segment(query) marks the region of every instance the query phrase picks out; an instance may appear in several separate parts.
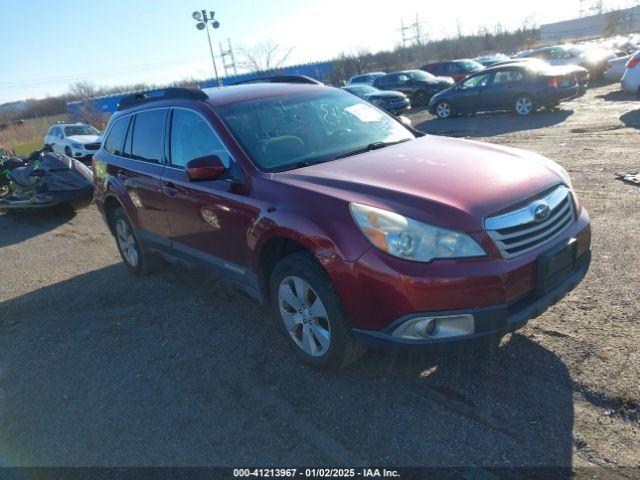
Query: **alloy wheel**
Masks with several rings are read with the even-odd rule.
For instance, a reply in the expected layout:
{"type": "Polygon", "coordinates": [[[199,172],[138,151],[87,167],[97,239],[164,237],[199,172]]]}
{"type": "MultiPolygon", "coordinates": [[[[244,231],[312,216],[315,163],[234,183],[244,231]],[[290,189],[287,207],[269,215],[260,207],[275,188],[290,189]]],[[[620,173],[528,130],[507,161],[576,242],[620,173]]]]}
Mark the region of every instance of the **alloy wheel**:
{"type": "Polygon", "coordinates": [[[438,117],[443,118],[448,118],[451,114],[451,109],[450,105],[446,102],[442,102],[438,104],[436,111],[438,117]]]}
{"type": "Polygon", "coordinates": [[[278,291],[278,305],[281,318],[287,331],[297,346],[305,353],[314,357],[319,357],[327,353],[330,347],[331,333],[326,309],[321,299],[309,284],[297,276],[287,276],[281,281],[278,291]]]}
{"type": "Polygon", "coordinates": [[[526,115],[530,114],[533,108],[533,103],[530,97],[524,96],[517,99],[516,104],[516,112],[520,115],[526,115]]]}
{"type": "Polygon", "coordinates": [[[116,225],[116,235],[117,241],[123,256],[126,261],[130,266],[135,267],[138,265],[139,256],[135,238],[127,222],[122,219],[118,219],[116,225]]]}

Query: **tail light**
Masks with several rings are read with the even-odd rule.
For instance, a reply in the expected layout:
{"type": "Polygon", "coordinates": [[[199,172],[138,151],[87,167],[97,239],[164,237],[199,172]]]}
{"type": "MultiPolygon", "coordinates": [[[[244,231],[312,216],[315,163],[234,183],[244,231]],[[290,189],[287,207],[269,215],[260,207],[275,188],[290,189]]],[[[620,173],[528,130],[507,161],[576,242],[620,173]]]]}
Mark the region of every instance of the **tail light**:
{"type": "Polygon", "coordinates": [[[640,62],[640,55],[637,54],[629,60],[626,65],[627,68],[635,68],[640,62]]]}
{"type": "Polygon", "coordinates": [[[548,88],[558,88],[560,80],[560,77],[553,77],[548,80],[547,85],[548,88]]]}

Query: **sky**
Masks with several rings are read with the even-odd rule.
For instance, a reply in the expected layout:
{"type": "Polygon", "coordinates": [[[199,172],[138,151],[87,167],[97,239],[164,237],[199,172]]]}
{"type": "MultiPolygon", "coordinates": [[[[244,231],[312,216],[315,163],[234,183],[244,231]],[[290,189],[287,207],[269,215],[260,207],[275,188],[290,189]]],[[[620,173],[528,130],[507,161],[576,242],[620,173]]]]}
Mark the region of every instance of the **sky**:
{"type": "MultiPolygon", "coordinates": [[[[418,15],[429,38],[440,38],[455,34],[459,24],[463,33],[476,32],[479,27],[499,24],[508,29],[517,28],[527,17],[540,24],[576,17],[579,11],[579,0],[538,0],[534,2],[513,0],[459,0],[452,2],[429,0],[400,0],[381,2],[377,0],[64,0],[0,0],[0,103],[27,98],[39,98],[66,92],[75,81],[88,80],[99,86],[128,85],[141,82],[160,84],[182,79],[213,77],[213,70],[205,31],[198,31],[190,14],[197,9],[213,10],[221,25],[213,34],[214,47],[219,50],[218,43],[230,38],[238,61],[244,49],[250,49],[259,42],[269,41],[291,50],[287,64],[326,60],[344,52],[353,52],[359,49],[375,51],[392,48],[400,42],[400,18],[409,23],[418,15]]],[[[605,0],[605,8],[629,6],[632,0],[605,0]]]]}

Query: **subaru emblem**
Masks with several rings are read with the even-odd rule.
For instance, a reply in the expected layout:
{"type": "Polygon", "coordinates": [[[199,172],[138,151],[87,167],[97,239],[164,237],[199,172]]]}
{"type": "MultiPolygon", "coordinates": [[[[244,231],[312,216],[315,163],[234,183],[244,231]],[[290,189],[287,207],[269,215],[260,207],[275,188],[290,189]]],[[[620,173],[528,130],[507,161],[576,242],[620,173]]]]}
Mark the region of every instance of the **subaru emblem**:
{"type": "Polygon", "coordinates": [[[536,222],[540,222],[548,218],[551,212],[550,208],[546,203],[542,203],[538,205],[537,205],[534,210],[534,215],[536,222]]]}

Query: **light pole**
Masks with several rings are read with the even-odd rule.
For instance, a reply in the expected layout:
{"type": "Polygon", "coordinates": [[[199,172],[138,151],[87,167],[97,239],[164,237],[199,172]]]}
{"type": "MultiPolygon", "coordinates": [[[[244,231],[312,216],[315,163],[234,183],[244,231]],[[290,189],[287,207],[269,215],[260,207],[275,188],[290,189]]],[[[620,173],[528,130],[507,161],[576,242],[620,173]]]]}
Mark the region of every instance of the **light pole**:
{"type": "Polygon", "coordinates": [[[216,64],[212,45],[211,41],[211,37],[207,27],[210,21],[212,28],[216,29],[220,27],[220,23],[214,18],[215,14],[215,11],[210,11],[208,15],[206,10],[192,12],[192,18],[197,22],[195,27],[199,30],[206,30],[210,51],[212,61],[214,69],[215,76],[217,87],[221,86],[219,78],[216,64]]]}

